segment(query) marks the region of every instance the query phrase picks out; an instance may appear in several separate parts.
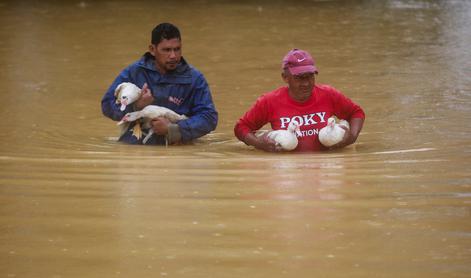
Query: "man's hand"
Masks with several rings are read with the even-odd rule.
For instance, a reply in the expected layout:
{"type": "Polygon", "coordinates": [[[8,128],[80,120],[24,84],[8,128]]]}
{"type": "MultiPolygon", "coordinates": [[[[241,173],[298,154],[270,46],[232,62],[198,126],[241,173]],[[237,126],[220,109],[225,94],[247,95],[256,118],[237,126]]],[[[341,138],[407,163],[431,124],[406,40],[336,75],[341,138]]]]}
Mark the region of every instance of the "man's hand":
{"type": "Polygon", "coordinates": [[[168,128],[171,123],[169,120],[163,117],[160,117],[152,119],[151,124],[153,130],[155,134],[160,135],[167,135],[168,133],[168,128]]]}
{"type": "Polygon", "coordinates": [[[277,145],[275,141],[268,137],[268,133],[263,134],[262,136],[258,137],[251,133],[248,133],[245,139],[245,142],[249,145],[251,145],[258,149],[263,150],[269,152],[278,152],[283,151],[281,147],[277,145]]]}
{"type": "Polygon", "coordinates": [[[139,98],[134,104],[134,109],[136,110],[140,110],[149,105],[153,103],[154,99],[152,95],[151,91],[148,87],[147,83],[144,83],[143,87],[141,90],[141,94],[139,98]]]}

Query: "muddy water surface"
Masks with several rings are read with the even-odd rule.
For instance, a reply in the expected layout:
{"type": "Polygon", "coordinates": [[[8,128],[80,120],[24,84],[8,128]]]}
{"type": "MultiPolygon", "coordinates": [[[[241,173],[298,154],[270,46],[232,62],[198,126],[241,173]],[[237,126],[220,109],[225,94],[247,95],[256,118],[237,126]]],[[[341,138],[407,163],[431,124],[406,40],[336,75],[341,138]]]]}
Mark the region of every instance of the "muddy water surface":
{"type": "Polygon", "coordinates": [[[471,2],[467,1],[194,1],[177,4],[154,1],[108,1],[78,2],[40,1],[0,1],[0,130],[0,275],[6,277],[468,277],[471,273],[471,152],[471,103],[471,2]],[[221,119],[217,130],[190,145],[166,148],[124,145],[116,142],[117,127],[100,112],[100,99],[118,72],[145,52],[151,29],[161,21],[170,21],[182,28],[184,57],[206,75],[221,119]],[[232,126],[259,95],[283,85],[280,75],[281,58],[293,46],[311,51],[321,71],[316,81],[336,87],[364,107],[368,118],[357,143],[341,151],[306,154],[266,154],[246,146],[233,137],[232,126]]]}

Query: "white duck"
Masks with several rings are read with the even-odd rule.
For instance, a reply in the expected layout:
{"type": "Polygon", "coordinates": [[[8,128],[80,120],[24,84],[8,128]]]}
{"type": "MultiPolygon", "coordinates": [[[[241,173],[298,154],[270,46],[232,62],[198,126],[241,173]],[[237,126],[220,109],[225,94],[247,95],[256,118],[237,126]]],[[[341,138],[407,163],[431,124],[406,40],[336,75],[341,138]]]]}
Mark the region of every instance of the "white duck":
{"type": "Polygon", "coordinates": [[[328,124],[319,131],[319,135],[318,135],[320,143],[326,147],[330,147],[340,142],[343,138],[346,130],[339,126],[343,126],[349,129],[350,127],[349,123],[345,120],[340,120],[338,121],[337,117],[333,116],[328,119],[328,124]]]}
{"type": "Polygon", "coordinates": [[[123,126],[122,131],[126,131],[129,123],[137,120],[142,118],[143,120],[142,124],[137,123],[136,124],[133,129],[133,135],[138,139],[142,138],[142,133],[141,124],[143,128],[149,129],[149,132],[143,140],[144,145],[153,133],[150,123],[153,118],[162,117],[167,118],[170,122],[175,123],[181,120],[187,119],[186,115],[181,115],[165,107],[154,105],[148,105],[143,109],[139,111],[131,112],[126,114],[117,125],[121,125],[127,123],[127,125],[123,126]]]}
{"type": "Polygon", "coordinates": [[[297,135],[301,136],[300,127],[299,129],[299,124],[296,120],[292,120],[289,124],[287,128],[287,130],[273,130],[268,132],[268,134],[264,132],[261,136],[267,134],[268,137],[276,142],[276,145],[281,147],[284,150],[289,151],[293,150],[297,147],[298,143],[297,135]]]}
{"type": "Polygon", "coordinates": [[[134,84],[129,82],[124,82],[120,84],[119,84],[115,90],[116,103],[121,105],[120,110],[123,111],[126,109],[126,106],[134,102],[138,99],[141,94],[141,89],[134,84]]]}

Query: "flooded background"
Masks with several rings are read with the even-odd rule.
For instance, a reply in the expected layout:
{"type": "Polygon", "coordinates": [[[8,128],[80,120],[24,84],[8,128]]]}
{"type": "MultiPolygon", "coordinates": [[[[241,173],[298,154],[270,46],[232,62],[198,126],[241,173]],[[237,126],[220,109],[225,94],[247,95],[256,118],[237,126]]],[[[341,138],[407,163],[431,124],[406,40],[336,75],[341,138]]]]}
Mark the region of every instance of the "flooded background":
{"type": "Polygon", "coordinates": [[[471,0],[432,1],[404,0],[312,1],[207,1],[0,1],[0,270],[0,277],[469,277],[471,273],[471,123],[471,0]],[[115,123],[101,115],[100,99],[119,71],[145,53],[153,26],[166,20],[174,23],[182,29],[184,57],[207,76],[221,120],[216,131],[191,145],[174,147],[123,145],[115,141],[119,133],[115,123]],[[280,75],[281,58],[294,46],[311,51],[321,70],[316,82],[332,85],[363,106],[368,118],[356,145],[333,152],[302,154],[267,154],[246,146],[233,137],[233,125],[259,95],[283,85],[280,75]]]}

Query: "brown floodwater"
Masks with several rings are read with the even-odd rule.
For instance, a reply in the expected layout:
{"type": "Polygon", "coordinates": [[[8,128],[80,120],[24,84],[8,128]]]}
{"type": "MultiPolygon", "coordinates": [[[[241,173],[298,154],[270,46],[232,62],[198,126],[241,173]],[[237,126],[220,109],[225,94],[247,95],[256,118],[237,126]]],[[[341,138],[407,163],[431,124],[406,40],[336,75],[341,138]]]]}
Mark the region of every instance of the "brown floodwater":
{"type": "Polygon", "coordinates": [[[464,0],[240,1],[109,1],[0,1],[0,97],[0,276],[7,277],[471,277],[471,1],[464,0]],[[146,52],[151,29],[161,21],[170,21],[181,27],[184,57],[207,76],[220,117],[217,130],[186,146],[132,146],[116,142],[118,131],[115,123],[101,114],[100,99],[119,71],[146,52]],[[281,58],[294,46],[311,51],[321,70],[316,82],[332,85],[363,106],[368,118],[356,145],[332,152],[301,154],[272,154],[260,152],[236,140],[232,130],[235,122],[259,95],[283,85],[280,75],[281,58]]]}

